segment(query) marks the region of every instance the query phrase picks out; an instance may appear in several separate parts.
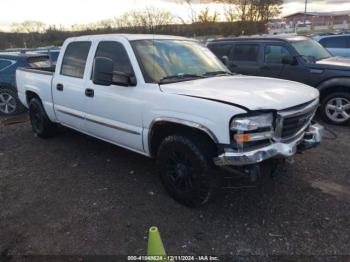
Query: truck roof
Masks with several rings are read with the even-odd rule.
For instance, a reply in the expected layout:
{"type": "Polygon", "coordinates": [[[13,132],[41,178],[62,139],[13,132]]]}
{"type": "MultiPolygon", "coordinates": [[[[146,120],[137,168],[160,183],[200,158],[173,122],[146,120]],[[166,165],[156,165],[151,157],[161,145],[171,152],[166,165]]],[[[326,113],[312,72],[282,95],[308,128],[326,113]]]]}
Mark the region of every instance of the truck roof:
{"type": "Polygon", "coordinates": [[[166,35],[143,34],[102,34],[100,35],[89,35],[76,37],[68,38],[69,39],[74,41],[95,40],[110,40],[114,38],[124,38],[130,41],[137,40],[142,40],[163,39],[186,40],[184,39],[188,40],[188,38],[176,36],[166,35]]]}

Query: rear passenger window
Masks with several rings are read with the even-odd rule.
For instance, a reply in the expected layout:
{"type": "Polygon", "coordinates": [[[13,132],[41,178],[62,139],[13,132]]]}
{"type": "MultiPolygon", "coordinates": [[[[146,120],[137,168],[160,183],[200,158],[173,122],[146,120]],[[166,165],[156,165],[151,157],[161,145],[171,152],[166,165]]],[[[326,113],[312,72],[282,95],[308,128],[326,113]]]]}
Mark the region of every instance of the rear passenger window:
{"type": "Polygon", "coordinates": [[[232,45],[230,44],[212,44],[214,45],[209,45],[208,47],[217,57],[221,59],[224,56],[229,56],[230,51],[232,47],[232,45]]]}
{"type": "Polygon", "coordinates": [[[61,75],[69,76],[79,78],[83,78],[86,62],[90,48],[91,44],[90,42],[73,42],[68,45],[65,52],[62,63],[61,71],[61,75]]]}
{"type": "Polygon", "coordinates": [[[232,60],[235,61],[247,61],[254,62],[258,60],[259,49],[259,45],[255,44],[236,44],[233,50],[232,55],[232,60]]]}
{"type": "Polygon", "coordinates": [[[11,65],[12,65],[12,62],[8,60],[1,60],[0,58],[0,71],[4,69],[5,69],[11,65]]]}
{"type": "Polygon", "coordinates": [[[133,75],[133,71],[132,66],[127,53],[124,47],[121,43],[115,42],[100,42],[97,49],[95,56],[96,57],[101,57],[108,58],[112,60],[114,65],[114,71],[116,71],[129,74],[129,75],[133,75]]]}
{"type": "Polygon", "coordinates": [[[274,63],[281,64],[282,62],[282,58],[285,56],[290,55],[289,51],[285,47],[277,45],[266,45],[264,55],[266,64],[267,63],[274,63]]]}
{"type": "Polygon", "coordinates": [[[328,37],[330,38],[325,38],[319,41],[325,48],[347,48],[346,37],[328,37]]]}

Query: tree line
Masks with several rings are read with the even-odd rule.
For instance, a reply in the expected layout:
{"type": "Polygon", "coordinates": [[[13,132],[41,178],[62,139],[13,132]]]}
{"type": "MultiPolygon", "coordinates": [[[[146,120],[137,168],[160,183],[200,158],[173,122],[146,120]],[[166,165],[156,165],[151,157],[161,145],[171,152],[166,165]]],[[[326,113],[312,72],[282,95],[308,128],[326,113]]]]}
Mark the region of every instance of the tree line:
{"type": "Polygon", "coordinates": [[[179,0],[182,4],[186,5],[188,12],[187,17],[177,17],[168,11],[152,7],[141,10],[133,10],[125,13],[121,16],[103,20],[89,24],[77,24],[73,25],[68,28],[62,26],[52,25],[47,25],[39,21],[25,21],[21,23],[16,23],[11,26],[11,33],[0,32],[0,49],[20,47],[33,47],[45,45],[60,45],[65,38],[76,35],[104,33],[151,33],[180,35],[188,37],[218,35],[224,36],[246,34],[255,34],[262,33],[266,30],[264,24],[271,19],[276,17],[281,13],[283,0],[217,0],[211,1],[189,0],[179,0]],[[223,4],[223,12],[214,11],[210,10],[209,5],[198,11],[197,5],[204,2],[214,2],[223,4]]]}

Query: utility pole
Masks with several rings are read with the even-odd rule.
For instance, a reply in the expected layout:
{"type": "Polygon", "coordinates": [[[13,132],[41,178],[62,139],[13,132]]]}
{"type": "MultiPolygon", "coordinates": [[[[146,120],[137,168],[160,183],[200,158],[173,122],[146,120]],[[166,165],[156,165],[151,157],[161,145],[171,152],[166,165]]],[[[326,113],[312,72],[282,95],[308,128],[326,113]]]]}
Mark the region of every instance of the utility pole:
{"type": "Polygon", "coordinates": [[[306,20],[307,12],[307,8],[308,0],[305,0],[305,5],[304,18],[304,25],[306,25],[306,20]]]}

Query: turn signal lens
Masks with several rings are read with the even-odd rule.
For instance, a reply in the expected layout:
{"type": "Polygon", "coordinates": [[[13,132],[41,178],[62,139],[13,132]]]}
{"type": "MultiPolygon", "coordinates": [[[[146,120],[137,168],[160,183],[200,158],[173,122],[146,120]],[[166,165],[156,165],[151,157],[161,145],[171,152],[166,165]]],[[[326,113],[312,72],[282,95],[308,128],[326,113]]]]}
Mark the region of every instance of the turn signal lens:
{"type": "Polygon", "coordinates": [[[238,142],[246,142],[250,141],[250,137],[249,134],[242,134],[238,135],[234,135],[234,140],[238,142]]]}

